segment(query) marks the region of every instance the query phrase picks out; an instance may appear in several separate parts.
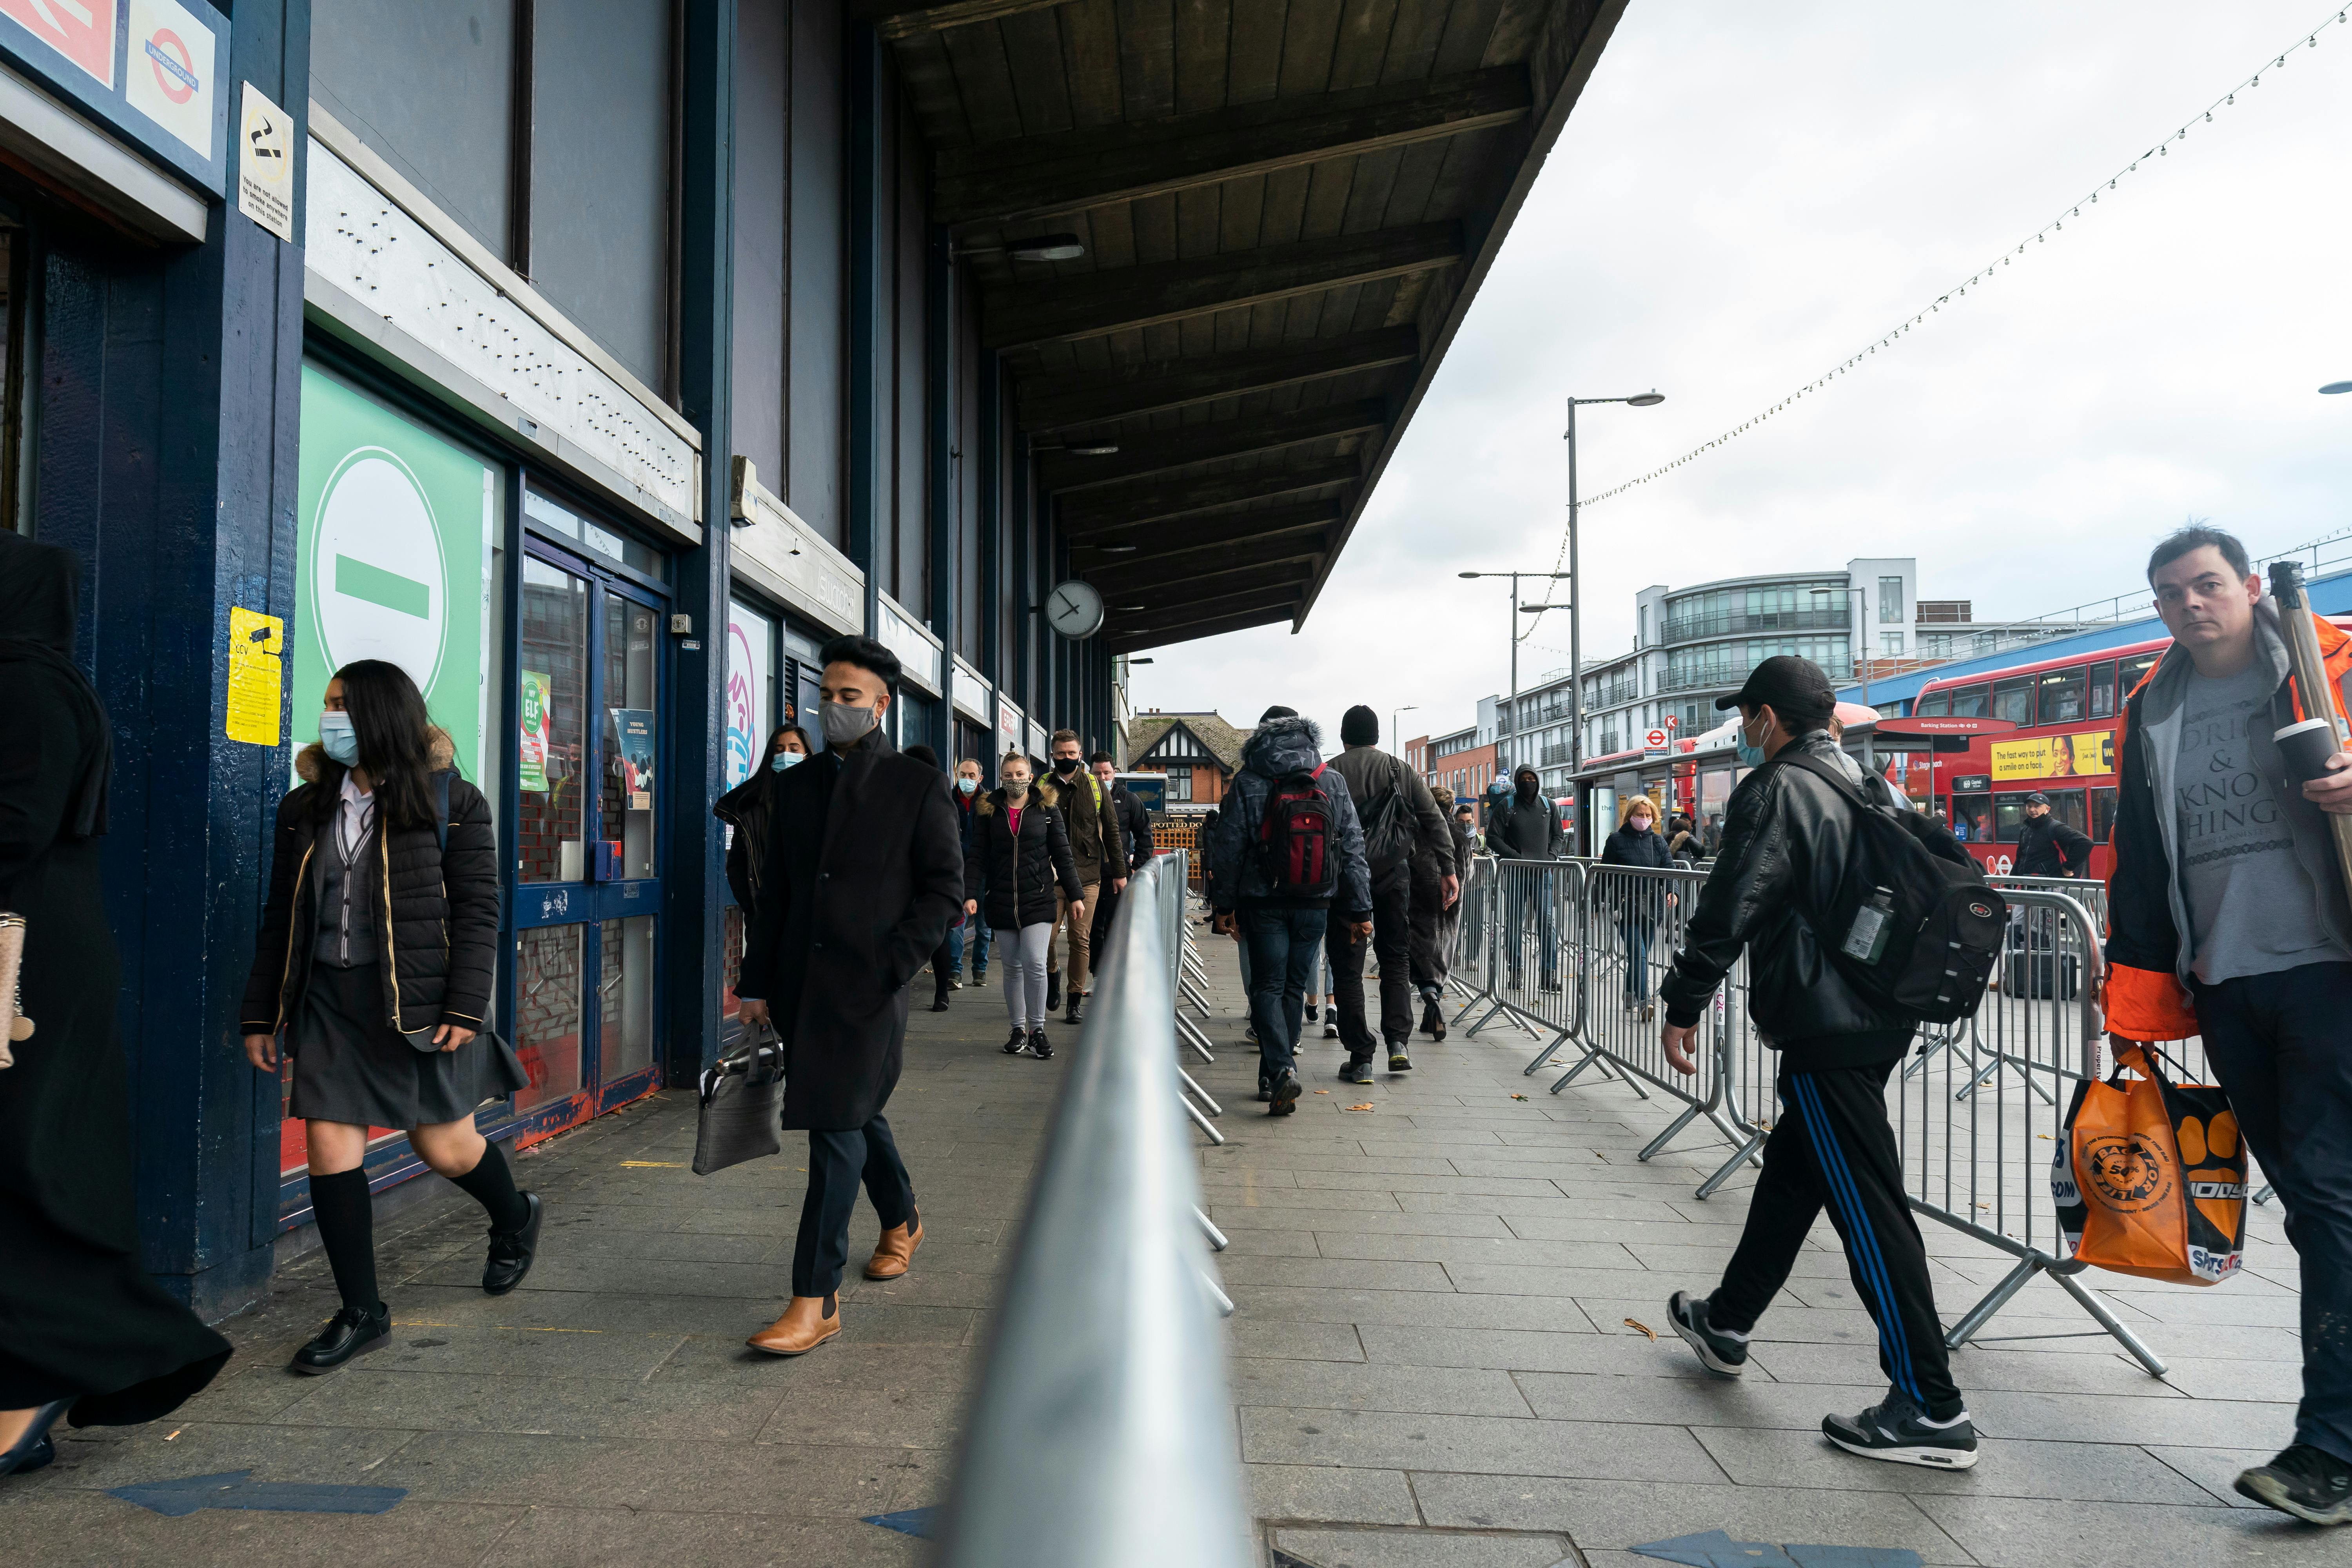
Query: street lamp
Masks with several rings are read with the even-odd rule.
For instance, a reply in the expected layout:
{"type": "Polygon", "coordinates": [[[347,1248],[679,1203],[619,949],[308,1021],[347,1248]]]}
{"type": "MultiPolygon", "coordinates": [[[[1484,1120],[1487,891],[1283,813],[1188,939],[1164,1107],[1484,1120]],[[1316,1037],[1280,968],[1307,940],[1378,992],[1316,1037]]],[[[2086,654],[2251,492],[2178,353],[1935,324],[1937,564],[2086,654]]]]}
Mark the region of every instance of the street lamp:
{"type": "Polygon", "coordinates": [[[1516,700],[1517,695],[1517,652],[1522,635],[1517,631],[1517,615],[1557,607],[1550,605],[1526,606],[1519,603],[1519,584],[1522,579],[1551,581],[1569,577],[1572,573],[1554,572],[1486,572],[1464,571],[1456,574],[1463,579],[1507,578],[1511,581],[1514,617],[1509,626],[1510,698],[1505,712],[1503,728],[1507,729],[1516,724],[1516,700]]]}
{"type": "MultiPolygon", "coordinates": [[[[1570,610],[1570,664],[1571,722],[1570,760],[1571,782],[1580,770],[1582,730],[1580,639],[1580,607],[1583,597],[1581,580],[1577,574],[1579,563],[1579,510],[1577,439],[1577,409],[1581,405],[1619,403],[1636,407],[1653,407],[1664,402],[1664,395],[1654,389],[1643,393],[1615,398],[1567,398],[1567,424],[1563,438],[1568,445],[1569,493],[1568,560],[1572,589],[1570,610]]],[[[1581,838],[1584,820],[1580,810],[1577,818],[1581,838]]]]}
{"type": "Polygon", "coordinates": [[[1404,705],[1391,710],[1391,721],[1388,736],[1389,746],[1398,754],[1402,755],[1402,740],[1399,715],[1403,711],[1417,710],[1417,705],[1404,705]]]}
{"type": "Polygon", "coordinates": [[[2352,393],[2352,380],[2336,382],[2322,386],[2317,390],[2323,395],[2338,395],[2352,393]]]}

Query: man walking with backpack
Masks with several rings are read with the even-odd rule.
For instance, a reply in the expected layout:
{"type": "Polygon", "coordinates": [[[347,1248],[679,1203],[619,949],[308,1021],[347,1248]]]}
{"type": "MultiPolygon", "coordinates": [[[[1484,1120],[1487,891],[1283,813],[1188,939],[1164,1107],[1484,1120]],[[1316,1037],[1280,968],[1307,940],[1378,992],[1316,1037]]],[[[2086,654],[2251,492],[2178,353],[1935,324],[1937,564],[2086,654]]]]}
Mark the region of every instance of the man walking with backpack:
{"type": "MultiPolygon", "coordinates": [[[[1360,704],[1345,713],[1340,730],[1344,751],[1328,767],[1344,779],[1364,836],[1364,852],[1370,880],[1374,948],[1380,966],[1381,1032],[1391,1074],[1412,1069],[1408,1044],[1413,1025],[1411,934],[1412,865],[1417,852],[1430,857],[1445,905],[1459,896],[1452,835],[1425,783],[1400,759],[1379,749],[1377,713],[1360,704]]],[[[1376,1043],[1368,1025],[1362,974],[1366,944],[1335,931],[1326,936],[1341,1039],[1349,1054],[1339,1075],[1343,1081],[1369,1085],[1376,1043]]]]}
{"type": "Polygon", "coordinates": [[[1268,710],[1243,750],[1243,764],[1205,836],[1205,876],[1216,931],[1243,940],[1253,1025],[1261,1053],[1259,1096],[1274,1117],[1292,1114],[1300,1093],[1295,1058],[1306,993],[1336,899],[1351,941],[1361,944],[1373,934],[1371,892],[1361,830],[1346,782],[1323,764],[1318,726],[1286,707],[1268,710]]]}
{"type": "MultiPolygon", "coordinates": [[[[2352,815],[2352,753],[2332,751],[2315,777],[2291,775],[2276,731],[2323,716],[2298,707],[2280,614],[2235,537],[2190,526],[2159,542],[2147,566],[2158,612],[2176,640],[2122,708],[2104,1006],[2105,1029],[2118,1043],[2200,1037],[2252,1152],[2283,1201],[2287,1236],[2299,1258],[2303,1389],[2292,1446],[2236,1479],[2239,1493],[2312,1524],[2352,1523],[2352,910],[2336,857],[2329,817],[2352,815]]],[[[2324,617],[2312,626],[2336,714],[2345,713],[2352,674],[2352,639],[2324,617]]]]}
{"type": "MultiPolygon", "coordinates": [[[[1800,657],[1776,656],[1758,665],[1738,694],[1717,703],[1740,708],[1739,759],[1753,769],[1727,803],[1721,847],[1660,993],[1667,1009],[1663,1047],[1677,1071],[1694,1073],[1696,1032],[1723,976],[1747,949],[1752,1021],[1780,1055],[1778,1086],[1782,1109],[1763,1148],[1763,1166],[1738,1247],[1712,1296],[1675,1292],[1668,1308],[1674,1326],[1711,1372],[1729,1377],[1744,1372],[1751,1330],[1785,1281],[1811,1227],[1825,1205],[1845,1248],[1855,1292],[1876,1325],[1890,1390],[1882,1403],[1853,1416],[1827,1415],[1822,1431],[1843,1448],[1871,1458],[1950,1470],[1973,1467],[1978,1450],[1971,1423],[1951,1374],[1922,1242],[1904,1194],[1899,1147],[1883,1098],[1890,1071],[1907,1051],[1917,1017],[1830,956],[1841,950],[1879,961],[1893,915],[1844,908],[1856,883],[1871,899],[1910,892],[1919,878],[1941,885],[1977,877],[1964,850],[1916,812],[1894,813],[1866,802],[1861,771],[1829,735],[1834,695],[1821,670],[1800,657]],[[1865,832],[1864,810],[1885,819],[1865,832]],[[1948,877],[1932,858],[1959,863],[1948,877]]],[[[1986,930],[1970,933],[1990,961],[2001,927],[1997,898],[1978,897],[1986,930]]]]}

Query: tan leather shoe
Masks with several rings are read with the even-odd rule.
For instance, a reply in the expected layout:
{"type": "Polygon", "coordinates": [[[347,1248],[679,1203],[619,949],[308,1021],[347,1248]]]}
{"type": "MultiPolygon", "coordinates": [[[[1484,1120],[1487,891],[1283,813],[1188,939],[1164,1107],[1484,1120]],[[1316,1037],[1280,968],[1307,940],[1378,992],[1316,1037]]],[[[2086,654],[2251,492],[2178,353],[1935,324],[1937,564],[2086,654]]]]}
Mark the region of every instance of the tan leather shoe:
{"type": "Polygon", "coordinates": [[[865,1278],[874,1280],[894,1279],[908,1272],[913,1255],[923,1235],[919,1211],[915,1211],[908,1224],[888,1228],[882,1232],[872,1258],[865,1269],[865,1278]]]}
{"type": "Polygon", "coordinates": [[[840,1332],[841,1323],[835,1295],[819,1298],[793,1297],[783,1315],[770,1327],[747,1340],[750,1347],[778,1356],[794,1356],[805,1353],[840,1332]]]}

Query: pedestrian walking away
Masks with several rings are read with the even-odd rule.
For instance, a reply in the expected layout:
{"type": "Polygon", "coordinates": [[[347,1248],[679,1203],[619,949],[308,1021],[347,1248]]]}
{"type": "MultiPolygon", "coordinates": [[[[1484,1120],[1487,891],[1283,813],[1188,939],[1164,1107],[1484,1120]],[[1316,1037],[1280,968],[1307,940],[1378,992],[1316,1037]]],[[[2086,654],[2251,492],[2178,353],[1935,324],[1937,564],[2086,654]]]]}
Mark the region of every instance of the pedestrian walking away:
{"type": "MultiPolygon", "coordinates": [[[[1131,879],[1156,853],[1149,810],[1117,779],[1114,755],[1107,751],[1097,751],[1087,758],[1089,772],[1101,788],[1109,792],[1114,815],[1120,825],[1121,838],[1131,879]]],[[[1121,884],[1099,884],[1090,905],[1089,953],[1103,952],[1121,900],[1121,884]]]]}
{"type": "Polygon", "coordinates": [[[289,1113],[305,1120],[310,1199],[320,1239],[342,1302],[340,1310],[291,1361],[297,1373],[325,1373],[387,1342],[392,1317],[377,1289],[366,1149],[372,1127],[404,1131],[420,1159],[481,1204],[490,1223],[483,1290],[499,1295],[520,1285],[533,1263],[544,1209],[539,1194],[517,1190],[505,1153],[475,1129],[476,1108],[530,1087],[512,1048],[485,1025],[497,971],[499,923],[498,847],[486,796],[455,772],[451,738],[429,721],[424,700],[406,672],[387,661],[363,660],[344,666],[327,685],[319,739],[297,755],[298,785],[278,805],[268,888],[242,1008],[245,1055],[256,1069],[278,1078],[280,1034],[292,1065],[289,1113]]]}
{"type": "MultiPolygon", "coordinates": [[[[2148,578],[2173,644],[2125,701],[2118,748],[2119,793],[2113,837],[2104,1026],[2116,1041],[2168,1041],[2200,1036],[2249,1147],[2283,1202],[2287,1238],[2299,1258],[2303,1388],[2291,1445],[2236,1480],[2240,1494],[2314,1524],[2352,1523],[2352,925],[2328,816],[2352,815],[2352,752],[2335,752],[2315,778],[2292,778],[2273,733],[2306,717],[2288,679],[2289,656],[2278,613],[2237,539],[2218,530],[2191,526],[2163,540],[2149,559],[2148,578]]],[[[2313,623],[2338,718],[2352,689],[2352,638],[2322,617],[2313,623]]]]}
{"type": "Polygon", "coordinates": [[[1344,751],[1328,765],[1346,784],[1363,833],[1375,927],[1370,944],[1348,940],[1344,928],[1328,933],[1328,949],[1341,1038],[1350,1054],[1340,1076],[1359,1084],[1370,1081],[1369,1068],[1377,1047],[1384,1046],[1391,1072],[1410,1071],[1409,1042],[1413,1026],[1414,983],[1412,952],[1412,876],[1415,857],[1427,855],[1441,904],[1459,897],[1452,833],[1423,780],[1401,759],[1380,749],[1377,713],[1360,704],[1345,713],[1340,731],[1344,751]],[[1376,1040],[1369,1025],[1363,979],[1368,945],[1380,970],[1380,1034],[1376,1040]]]}
{"type": "MultiPolygon", "coordinates": [[[[1065,824],[1083,889],[1081,898],[1065,898],[1053,932],[1056,942],[1066,938],[1066,967],[1058,969],[1059,987],[1049,984],[1049,1006],[1064,1005],[1064,1022],[1074,1025],[1082,1021],[1082,1003],[1088,986],[1091,931],[1082,911],[1072,907],[1092,902],[1102,886],[1116,893],[1123,890],[1129,873],[1124,831],[1108,788],[1083,763],[1081,741],[1074,731],[1057,730],[1050,739],[1052,782],[1060,798],[1057,808],[1065,824]]],[[[1053,942],[1049,942],[1048,964],[1060,963],[1053,942]]]]}
{"type": "Polygon", "coordinates": [[[2093,842],[2087,835],[2059,818],[2053,811],[2047,795],[2038,790],[2025,795],[2023,817],[2012,860],[2014,876],[2081,878],[2088,872],[2093,842]]]}
{"type": "MultiPolygon", "coordinates": [[[[23,921],[16,1016],[34,1026],[21,1039],[1,1034],[0,1104],[0,1476],[41,1468],[55,1458],[51,1428],[61,1416],[76,1426],[134,1425],[167,1415],[207,1384],[230,1356],[230,1344],[150,1278],[141,1259],[127,1066],[116,1028],[121,968],[101,892],[100,840],[107,832],[112,730],[98,693],[73,658],[79,563],[69,552],[0,530],[0,674],[9,696],[0,706],[0,909],[23,921]]],[[[18,1553],[34,1543],[28,1524],[18,1522],[18,1553]]]]}
{"type": "Polygon", "coordinates": [[[782,1127],[809,1132],[808,1176],[792,1262],[792,1300],[781,1318],[749,1340],[753,1348],[783,1357],[805,1353],[841,1331],[837,1288],[847,1257],[849,1221],[862,1184],[882,1226],[866,1277],[893,1279],[906,1273],[923,1234],[911,1181],[883,1112],[901,1070],[911,983],[964,902],[958,821],[937,769],[898,753],[882,727],[900,675],[897,656],[870,637],[841,637],[821,649],[820,710],[825,751],[786,774],[779,789],[759,921],[746,944],[738,992],[744,1024],[771,1023],[783,1052],[786,1072],[782,1127]]]}
{"type": "MultiPolygon", "coordinates": [[[[1556,804],[1540,794],[1540,776],[1533,766],[1523,763],[1514,770],[1508,791],[1491,799],[1486,834],[1488,852],[1506,861],[1558,861],[1566,856],[1568,845],[1556,804]]],[[[1555,872],[1549,869],[1537,873],[1524,872],[1505,885],[1507,987],[1516,990],[1522,986],[1524,956],[1530,941],[1538,951],[1541,989],[1559,990],[1557,890],[1551,883],[1555,872]]]]}
{"type": "MultiPolygon", "coordinates": [[[[967,919],[950,930],[949,940],[950,974],[961,975],[964,953],[969,952],[971,959],[971,983],[975,988],[985,986],[992,933],[986,921],[967,919]]],[[[961,849],[968,860],[973,839],[976,804],[984,788],[986,771],[979,759],[967,758],[958,761],[954,774],[951,800],[958,812],[961,849]]],[[[956,988],[961,982],[951,982],[951,988],[956,988]]]]}
{"type": "Polygon", "coordinates": [[[1012,1029],[1003,1051],[1048,1059],[1055,1054],[1046,1031],[1046,950],[1055,914],[1062,903],[1083,908],[1084,893],[1053,783],[1033,784],[1028,758],[1015,752],[1000,763],[1001,786],[977,803],[963,869],[964,911],[971,921],[993,931],[1004,973],[1003,990],[1012,1029]]]}
{"type": "Polygon", "coordinates": [[[1206,885],[1217,931],[1240,938],[1249,957],[1245,981],[1260,1057],[1259,1095],[1276,1117],[1293,1113],[1300,1090],[1295,1060],[1304,997],[1335,901],[1355,944],[1372,935],[1371,889],[1359,824],[1348,787],[1323,764],[1318,727],[1286,707],[1270,709],[1244,747],[1241,763],[1204,849],[1206,885]]]}
{"type": "MultiPolygon", "coordinates": [[[[961,952],[964,916],[960,909],[950,929],[929,958],[928,968],[933,979],[933,997],[929,1009],[936,1014],[950,1010],[950,992],[961,989],[961,952]]],[[[918,743],[904,747],[904,755],[936,770],[940,768],[937,753],[929,744],[918,743]]],[[[953,799],[954,779],[942,773],[941,785],[953,799]]]]}
{"type": "MultiPolygon", "coordinates": [[[[1619,938],[1624,970],[1622,992],[1625,1007],[1645,1021],[1654,1016],[1649,956],[1651,940],[1666,910],[1675,904],[1675,897],[1659,880],[1626,877],[1604,881],[1604,900],[1619,938]]],[[[1664,838],[1654,830],[1655,805],[1647,795],[1629,795],[1621,805],[1619,825],[1603,846],[1601,864],[1664,870],[1673,859],[1664,838]]]]}
{"type": "MultiPolygon", "coordinates": [[[[1978,1445],[1963,1398],[1952,1381],[1923,1244],[1905,1195],[1899,1148],[1883,1098],[1889,1073],[1907,1049],[1917,1020],[1868,996],[1822,958],[1831,946],[1826,916],[1848,879],[1893,874],[1863,863],[1856,802],[1797,759],[1834,770],[1859,794],[1864,773],[1832,739],[1832,689],[1819,668],[1786,654],[1759,663],[1738,693],[1717,703],[1740,710],[1739,760],[1753,770],[1735,789],[1727,807],[1722,845],[1662,987],[1664,1053],[1677,1071],[1694,1073],[1696,1031],[1727,971],[1747,951],[1751,1019],[1780,1056],[1778,1083],[1782,1112],[1770,1130],[1741,1238],[1717,1288],[1707,1297],[1675,1291],[1668,1304],[1669,1320],[1712,1373],[1735,1376],[1744,1370],[1751,1331],[1785,1282],[1808,1234],[1825,1205],[1844,1248],[1854,1289],[1878,1331],[1881,1365],[1891,1384],[1884,1400],[1855,1415],[1827,1415],[1821,1429],[1838,1447],[1871,1458],[1944,1469],[1973,1467],[1978,1445]]],[[[1967,852],[1921,818],[1914,830],[1933,854],[1964,864],[1967,852]]]]}
{"type": "Polygon", "coordinates": [[[1454,871],[1450,885],[1441,868],[1445,862],[1433,842],[1417,842],[1411,864],[1411,983],[1423,1005],[1419,1027],[1435,1040],[1443,1040],[1445,1034],[1443,997],[1460,916],[1460,892],[1470,868],[1470,856],[1453,814],[1454,800],[1450,790],[1434,786],[1429,792],[1440,819],[1454,871]]]}

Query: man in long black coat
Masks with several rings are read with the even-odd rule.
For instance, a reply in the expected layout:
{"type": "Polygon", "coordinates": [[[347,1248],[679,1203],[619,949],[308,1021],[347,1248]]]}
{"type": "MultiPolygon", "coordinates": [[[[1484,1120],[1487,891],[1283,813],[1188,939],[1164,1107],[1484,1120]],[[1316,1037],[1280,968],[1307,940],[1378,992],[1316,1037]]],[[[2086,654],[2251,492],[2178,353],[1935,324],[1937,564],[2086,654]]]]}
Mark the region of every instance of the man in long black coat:
{"type": "Polygon", "coordinates": [[[900,671],[897,658],[873,639],[846,636],[825,645],[819,691],[826,750],[782,775],[776,785],[761,899],[742,959],[738,992],[745,1026],[772,1020],[784,1048],[787,1072],[782,1126],[809,1131],[808,1183],[793,1263],[793,1300],[781,1319],[748,1342],[772,1354],[799,1355],[840,1332],[836,1292],[847,1253],[847,1227],[861,1180],[884,1226],[866,1278],[903,1276],[922,1234],[910,1181],[882,1112],[899,1075],[908,1012],[908,986],[961,909],[962,858],[956,815],[936,769],[898,752],[880,728],[900,671]]]}

